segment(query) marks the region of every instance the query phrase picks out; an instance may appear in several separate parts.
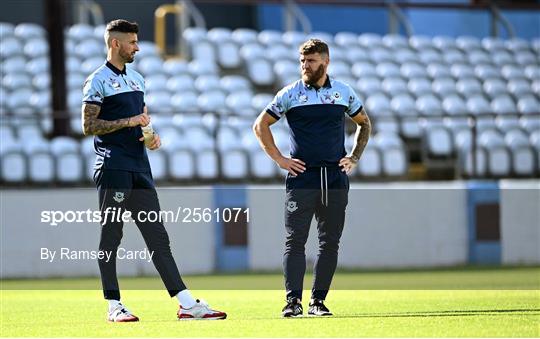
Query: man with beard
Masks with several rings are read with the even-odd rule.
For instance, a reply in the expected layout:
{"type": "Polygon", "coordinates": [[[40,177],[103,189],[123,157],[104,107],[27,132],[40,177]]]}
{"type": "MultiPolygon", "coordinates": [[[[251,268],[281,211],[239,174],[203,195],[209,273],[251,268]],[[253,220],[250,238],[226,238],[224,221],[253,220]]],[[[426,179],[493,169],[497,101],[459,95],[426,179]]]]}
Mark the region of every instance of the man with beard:
{"type": "Polygon", "coordinates": [[[315,214],[318,224],[319,251],[314,267],[314,277],[308,314],[316,316],[328,316],[332,314],[324,304],[337,264],[339,242],[343,230],[349,187],[348,175],[355,167],[367,143],[371,129],[370,121],[359,98],[350,86],[328,76],[326,72],[330,61],[328,45],[319,39],[310,39],[299,47],[302,78],[279,91],[273,100],[259,116],[254,124],[253,129],[263,150],[283,169],[288,171],[286,182],[285,225],[287,234],[286,239],[286,247],[283,260],[287,303],[281,312],[283,317],[301,316],[303,311],[301,302],[302,298],[303,280],[306,268],[305,245],[308,237],[311,220],[315,214]],[[287,118],[291,133],[291,152],[290,157],[283,156],[275,145],[270,126],[284,116],[287,118]],[[354,145],[351,154],[346,156],[344,141],[345,114],[349,116],[357,125],[354,145]]]}
{"type": "Polygon", "coordinates": [[[153,254],[152,259],[171,297],[177,296],[180,306],[177,315],[178,319],[226,319],[226,313],[213,310],[204,302],[193,298],[183,282],[171,252],[168,234],[161,220],[152,223],[146,219],[138,220],[139,212],[146,212],[140,215],[159,214],[160,208],[145,147],[154,150],[159,148],[161,144],[158,134],[149,135],[146,144],[141,129],[149,124],[150,120],[144,100],[145,86],[143,76],[125,65],[133,61],[138,49],[138,24],[123,20],[114,20],[107,25],[104,37],[107,47],[107,61],[88,77],[83,88],[82,122],[84,135],[94,135],[94,144],[96,156],[94,179],[98,190],[99,204],[102,215],[102,225],[99,250],[110,255],[98,259],[104,295],[109,304],[108,320],[115,322],[130,322],[140,320],[120,302],[120,294],[116,270],[116,255],[122,236],[123,218],[112,218],[107,214],[112,210],[119,215],[125,211],[131,212],[149,250],[153,254]]]}

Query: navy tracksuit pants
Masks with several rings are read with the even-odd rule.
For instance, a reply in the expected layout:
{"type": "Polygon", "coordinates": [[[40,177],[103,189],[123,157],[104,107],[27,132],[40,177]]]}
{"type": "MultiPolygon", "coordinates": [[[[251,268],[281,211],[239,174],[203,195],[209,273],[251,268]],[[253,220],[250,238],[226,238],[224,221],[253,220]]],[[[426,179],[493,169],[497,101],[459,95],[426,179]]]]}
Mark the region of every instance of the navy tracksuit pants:
{"type": "Polygon", "coordinates": [[[339,243],[344,224],[346,207],[348,202],[349,180],[347,174],[335,165],[326,167],[312,167],[295,177],[288,175],[286,181],[285,224],[287,234],[285,251],[283,264],[287,297],[302,298],[303,280],[306,268],[305,247],[308,238],[310,225],[314,214],[317,221],[319,247],[319,252],[314,267],[314,277],[312,291],[312,298],[324,300],[328,292],[337,264],[339,243]]]}
{"type": "MultiPolygon", "coordinates": [[[[107,209],[115,208],[130,211],[132,216],[143,237],[149,251],[154,253],[152,260],[166,287],[171,297],[176,295],[180,291],[186,289],[171,252],[169,239],[166,229],[161,221],[151,222],[137,219],[140,210],[146,214],[151,211],[159,212],[160,208],[157,193],[154,186],[151,172],[133,172],[121,170],[97,170],[94,174],[94,178],[98,191],[101,214],[103,219],[107,209]]],[[[123,222],[113,218],[109,215],[106,221],[102,226],[99,251],[111,251],[111,257],[108,263],[106,258],[98,260],[105,300],[110,299],[120,300],[120,294],[116,269],[116,252],[120,244],[123,234],[123,222]]]]}

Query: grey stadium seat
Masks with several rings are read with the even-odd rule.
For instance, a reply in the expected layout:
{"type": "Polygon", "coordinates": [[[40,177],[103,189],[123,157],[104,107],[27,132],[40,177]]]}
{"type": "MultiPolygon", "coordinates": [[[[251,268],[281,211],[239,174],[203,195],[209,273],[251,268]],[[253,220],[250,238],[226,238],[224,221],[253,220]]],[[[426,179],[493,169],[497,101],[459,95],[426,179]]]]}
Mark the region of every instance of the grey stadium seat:
{"type": "Polygon", "coordinates": [[[348,48],[345,52],[345,57],[347,61],[351,64],[362,61],[363,62],[370,62],[370,58],[368,53],[362,48],[353,46],[353,47],[348,48]]]}
{"type": "Polygon", "coordinates": [[[265,179],[274,178],[277,174],[277,169],[275,164],[262,150],[256,149],[258,150],[251,150],[249,153],[249,165],[251,171],[251,175],[255,178],[265,179]]]}
{"type": "Polygon", "coordinates": [[[399,76],[395,77],[393,76],[389,76],[384,79],[382,83],[382,87],[389,97],[399,94],[404,93],[408,93],[408,89],[407,82],[399,76]]]}
{"type": "Polygon", "coordinates": [[[192,91],[182,91],[178,92],[171,97],[171,106],[175,113],[191,113],[200,112],[198,105],[198,96],[196,92],[192,91]]]}
{"type": "Polygon", "coordinates": [[[200,111],[204,112],[221,113],[227,113],[224,110],[226,106],[225,104],[226,96],[222,91],[212,90],[214,91],[208,91],[200,94],[197,101],[198,105],[200,111]]]}
{"type": "Polygon", "coordinates": [[[353,46],[358,44],[358,35],[357,33],[341,31],[342,32],[337,32],[334,37],[334,42],[339,46],[350,48],[353,46]]]}
{"type": "Polygon", "coordinates": [[[443,109],[446,114],[451,115],[464,115],[468,113],[468,111],[466,103],[460,96],[453,94],[455,95],[451,95],[444,97],[442,104],[443,109]]]}
{"type": "Polygon", "coordinates": [[[505,65],[512,64],[514,63],[514,59],[513,55],[509,52],[504,50],[498,50],[497,53],[492,53],[491,58],[492,56],[492,62],[499,67],[501,67],[505,65]]]}
{"type": "Polygon", "coordinates": [[[536,79],[540,79],[540,67],[533,65],[530,65],[526,66],[524,71],[525,75],[530,81],[534,81],[536,79]]]}
{"type": "Polygon", "coordinates": [[[417,109],[421,114],[426,115],[439,115],[443,112],[441,103],[439,99],[433,95],[428,94],[420,97],[416,100],[416,105],[417,109]]]}
{"type": "Polygon", "coordinates": [[[283,42],[282,37],[283,32],[275,30],[263,30],[258,33],[258,41],[263,44],[267,46],[272,46],[275,44],[279,44],[283,42]]]}
{"type": "Polygon", "coordinates": [[[304,42],[306,40],[306,36],[303,32],[293,31],[288,31],[283,33],[282,37],[282,41],[284,42],[293,48],[298,48],[300,44],[304,42]]]}
{"type": "Polygon", "coordinates": [[[373,33],[364,33],[358,36],[358,42],[362,47],[367,48],[383,47],[382,37],[380,35],[373,33]]]}
{"type": "Polygon", "coordinates": [[[14,34],[18,39],[28,40],[34,38],[45,38],[47,33],[43,27],[37,24],[29,23],[21,23],[16,25],[14,30],[14,34]]]}
{"type": "Polygon", "coordinates": [[[153,56],[150,56],[143,58],[139,61],[137,69],[142,73],[143,76],[148,76],[163,73],[165,73],[163,69],[163,60],[159,57],[153,56]]]}
{"type": "Polygon", "coordinates": [[[471,77],[472,78],[461,78],[457,81],[456,86],[457,91],[464,97],[469,97],[475,95],[482,94],[483,90],[481,82],[479,81],[475,78],[471,77]]]}
{"type": "Polygon", "coordinates": [[[357,82],[356,85],[359,90],[365,93],[370,93],[381,92],[382,90],[382,85],[381,81],[378,77],[374,76],[367,76],[365,77],[360,77],[357,82]]]}
{"type": "Polygon", "coordinates": [[[493,99],[501,95],[506,95],[509,93],[507,87],[507,83],[506,81],[499,78],[490,78],[492,79],[488,79],[484,80],[483,85],[483,89],[486,94],[492,99],[493,99]]]}
{"type": "Polygon", "coordinates": [[[379,177],[383,174],[381,154],[377,147],[372,143],[368,143],[359,161],[357,170],[358,174],[364,177],[379,177]]]}
{"type": "Polygon", "coordinates": [[[425,66],[415,62],[406,62],[401,65],[400,70],[402,76],[410,79],[415,78],[424,78],[428,76],[425,66]]]}
{"type": "Polygon", "coordinates": [[[464,63],[468,61],[464,53],[459,51],[460,50],[447,50],[443,55],[443,57],[444,61],[450,65],[456,63],[464,63]]]}
{"type": "Polygon", "coordinates": [[[242,76],[238,75],[229,75],[222,77],[220,80],[221,88],[225,90],[230,93],[232,93],[241,90],[251,90],[251,84],[248,79],[242,76]]]}
{"type": "Polygon", "coordinates": [[[488,101],[481,95],[476,95],[469,97],[467,100],[467,107],[469,111],[473,114],[477,114],[490,113],[491,111],[491,107],[488,101]]]}
{"type": "Polygon", "coordinates": [[[433,49],[435,46],[432,39],[431,38],[427,36],[418,35],[414,35],[409,38],[409,43],[411,47],[419,51],[429,49],[433,49]]]}
{"type": "Polygon", "coordinates": [[[388,62],[392,62],[394,59],[392,52],[385,48],[381,47],[371,47],[368,51],[368,52],[371,62],[376,63],[388,62]]]}
{"type": "Polygon", "coordinates": [[[513,100],[510,96],[499,96],[491,101],[491,107],[493,112],[499,114],[504,114],[515,113],[517,112],[517,108],[513,100]]]}
{"type": "Polygon", "coordinates": [[[438,157],[447,157],[451,155],[453,151],[453,147],[452,138],[451,132],[442,126],[440,127],[431,128],[425,130],[425,141],[427,144],[427,149],[430,155],[438,157]]]}
{"type": "Polygon", "coordinates": [[[404,144],[403,143],[397,134],[380,132],[376,134],[373,141],[381,151],[382,155],[382,165],[383,173],[387,176],[401,176],[405,175],[408,169],[408,162],[404,144]]]}
{"type": "Polygon", "coordinates": [[[456,45],[461,49],[465,51],[467,51],[473,49],[481,49],[482,47],[481,41],[477,38],[472,36],[460,36],[456,38],[456,45]]]}
{"type": "Polygon", "coordinates": [[[457,91],[456,84],[455,80],[451,77],[450,76],[448,77],[436,78],[432,83],[432,88],[434,93],[436,93],[439,97],[444,98],[445,96],[454,94],[457,95],[457,91]]]}
{"type": "Polygon", "coordinates": [[[404,48],[409,46],[409,42],[407,38],[402,35],[396,34],[386,34],[382,39],[383,44],[387,47],[390,48],[395,49],[404,48]]]}
{"type": "Polygon", "coordinates": [[[452,74],[448,65],[439,63],[430,63],[427,67],[427,71],[431,78],[435,79],[444,78],[451,78],[452,74]]]}
{"type": "Polygon", "coordinates": [[[475,72],[473,67],[467,64],[458,63],[451,65],[451,72],[453,76],[459,80],[459,79],[466,78],[474,78],[475,76],[475,72]]]}
{"type": "Polygon", "coordinates": [[[208,74],[218,74],[218,67],[216,63],[212,61],[204,60],[191,60],[193,61],[189,62],[188,67],[189,73],[193,76],[198,76],[208,74]]]}
{"type": "Polygon", "coordinates": [[[488,171],[493,176],[498,177],[509,176],[511,169],[511,162],[510,155],[506,147],[503,136],[495,130],[487,130],[482,132],[479,136],[478,144],[488,151],[488,171]]]}
{"type": "Polygon", "coordinates": [[[171,93],[165,90],[153,92],[147,92],[145,98],[145,103],[148,108],[148,111],[152,113],[169,113],[173,112],[172,99],[171,93]]]}
{"type": "Polygon", "coordinates": [[[375,67],[372,63],[364,61],[358,61],[360,62],[355,62],[352,67],[351,70],[354,76],[360,79],[366,77],[376,77],[378,76],[376,70],[375,72],[375,67]]]}
{"type": "MultiPolygon", "coordinates": [[[[94,39],[95,37],[94,27],[87,24],[73,24],[67,31],[67,37],[74,40],[78,41],[82,41],[90,39],[94,39]]],[[[103,38],[103,36],[100,37],[103,38]]]]}
{"type": "Polygon", "coordinates": [[[427,50],[423,50],[419,51],[418,57],[422,63],[427,64],[435,62],[439,62],[442,58],[442,56],[437,50],[433,49],[425,49],[427,50]]]}
{"type": "Polygon", "coordinates": [[[252,106],[252,100],[253,93],[247,89],[243,91],[239,91],[229,94],[226,99],[226,105],[231,113],[249,117],[253,117],[260,112],[255,111],[255,110],[252,106]]]}
{"type": "Polygon", "coordinates": [[[0,41],[0,57],[5,60],[5,59],[16,56],[20,56],[23,55],[23,45],[21,41],[14,37],[5,37],[7,38],[2,38],[0,41]]]}
{"type": "Polygon", "coordinates": [[[386,112],[392,109],[391,108],[391,107],[389,98],[385,95],[381,93],[377,93],[373,95],[371,95],[367,98],[366,103],[367,111],[374,115],[378,115],[386,112]]]}
{"type": "Polygon", "coordinates": [[[246,153],[242,150],[238,149],[220,153],[221,157],[221,173],[225,179],[243,179],[247,177],[249,172],[248,169],[248,159],[246,153]]]}
{"type": "Polygon", "coordinates": [[[500,78],[501,74],[499,68],[490,64],[479,64],[474,67],[474,72],[477,77],[484,80],[486,79],[493,78],[500,78]]]}
{"type": "Polygon", "coordinates": [[[501,70],[501,75],[508,80],[516,78],[525,78],[525,73],[524,73],[522,68],[516,65],[504,65],[501,70]]]}
{"type": "Polygon", "coordinates": [[[180,94],[184,92],[189,92],[195,90],[195,86],[194,79],[190,75],[186,74],[182,74],[174,76],[168,78],[166,84],[166,89],[172,93],[176,93],[180,94]]]}
{"type": "Polygon", "coordinates": [[[258,32],[252,29],[244,28],[237,28],[232,32],[231,36],[233,40],[239,44],[244,44],[253,42],[257,42],[258,38],[258,32]]]}
{"type": "Polygon", "coordinates": [[[201,93],[203,93],[209,91],[216,91],[214,90],[220,91],[222,90],[219,76],[215,75],[201,75],[196,78],[194,83],[195,89],[201,93]]]}
{"type": "MultiPolygon", "coordinates": [[[[26,72],[26,67],[27,59],[22,55],[13,55],[3,60],[2,69],[1,67],[2,72],[0,74],[6,74],[15,73],[26,72]]],[[[2,47],[0,44],[0,48],[2,47]]]]}
{"type": "Polygon", "coordinates": [[[266,107],[272,100],[274,96],[273,94],[263,93],[258,93],[253,96],[252,101],[252,107],[258,112],[262,112],[266,107]]]}
{"type": "Polygon", "coordinates": [[[419,97],[426,94],[433,94],[432,83],[428,78],[414,78],[409,80],[408,84],[408,88],[411,93],[417,97],[419,97]]]}
{"type": "Polygon", "coordinates": [[[168,171],[172,179],[179,180],[188,180],[193,178],[196,176],[195,161],[193,154],[189,150],[180,148],[178,149],[170,150],[168,153],[168,160],[169,166],[168,171]]]}
{"type": "Polygon", "coordinates": [[[152,74],[148,76],[146,76],[145,81],[145,88],[147,92],[167,91],[168,90],[167,86],[167,82],[168,78],[165,74],[158,73],[156,74],[152,74]]]}
{"type": "Polygon", "coordinates": [[[522,176],[528,176],[534,174],[535,170],[535,156],[534,151],[529,142],[529,139],[526,133],[518,129],[514,129],[507,132],[504,138],[507,146],[508,146],[512,153],[512,167],[515,174],[522,176]]]}
{"type": "Polygon", "coordinates": [[[411,112],[414,112],[416,109],[416,103],[413,97],[408,94],[401,93],[397,95],[392,98],[391,102],[391,106],[392,110],[396,112],[396,114],[401,115],[407,115],[411,112]]]}
{"type": "Polygon", "coordinates": [[[521,113],[525,114],[532,113],[540,113],[540,101],[536,99],[536,97],[532,95],[528,95],[522,97],[518,99],[517,106],[518,112],[521,113]]]}
{"type": "Polygon", "coordinates": [[[219,176],[218,157],[216,152],[210,149],[206,149],[195,153],[196,173],[197,177],[201,179],[214,179],[219,176]]]}
{"type": "Polygon", "coordinates": [[[106,56],[105,50],[105,46],[103,41],[91,40],[85,40],[87,41],[82,41],[76,45],[75,50],[75,56],[80,57],[78,58],[84,59],[92,57],[100,57],[103,61],[106,56]]]}
{"type": "Polygon", "coordinates": [[[529,81],[528,81],[524,79],[512,79],[508,82],[507,86],[508,90],[515,98],[519,98],[524,97],[529,95],[533,95],[533,94],[529,81]]]}
{"type": "Polygon", "coordinates": [[[168,178],[168,172],[167,157],[166,152],[161,149],[150,151],[147,152],[150,165],[152,169],[152,175],[155,180],[164,180],[168,178]]]}
{"type": "Polygon", "coordinates": [[[48,57],[49,47],[47,40],[44,38],[33,38],[26,41],[24,45],[24,53],[27,58],[48,57]]]}
{"type": "Polygon", "coordinates": [[[163,64],[163,69],[168,76],[172,77],[177,76],[189,73],[189,69],[187,60],[170,59],[166,60],[163,64]]]}

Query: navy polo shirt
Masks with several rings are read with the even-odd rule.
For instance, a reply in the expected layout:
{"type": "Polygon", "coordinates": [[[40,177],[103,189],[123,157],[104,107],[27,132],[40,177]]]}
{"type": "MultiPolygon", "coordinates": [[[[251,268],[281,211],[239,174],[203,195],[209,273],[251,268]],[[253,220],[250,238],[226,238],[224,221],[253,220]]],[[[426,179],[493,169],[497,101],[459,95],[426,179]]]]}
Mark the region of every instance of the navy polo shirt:
{"type": "Polygon", "coordinates": [[[307,167],[318,167],[338,164],[340,159],[346,155],[344,143],[345,139],[345,113],[351,117],[358,114],[363,105],[354,90],[348,85],[340,81],[327,77],[325,84],[320,88],[316,88],[299,80],[285,87],[277,93],[273,100],[266,108],[266,112],[276,119],[286,116],[290,129],[291,157],[300,159],[305,162],[307,167]]]}
{"type": "MultiPolygon", "coordinates": [[[[98,118],[109,121],[135,116],[142,113],[145,105],[144,99],[145,89],[144,79],[141,75],[132,69],[124,66],[124,70],[120,70],[110,63],[106,62],[88,77],[83,87],[83,102],[102,106],[98,118]]],[[[151,171],[144,143],[138,140],[142,135],[141,126],[133,127],[123,128],[107,134],[94,136],[94,146],[96,157],[95,169],[110,169],[142,172],[151,171]]]]}

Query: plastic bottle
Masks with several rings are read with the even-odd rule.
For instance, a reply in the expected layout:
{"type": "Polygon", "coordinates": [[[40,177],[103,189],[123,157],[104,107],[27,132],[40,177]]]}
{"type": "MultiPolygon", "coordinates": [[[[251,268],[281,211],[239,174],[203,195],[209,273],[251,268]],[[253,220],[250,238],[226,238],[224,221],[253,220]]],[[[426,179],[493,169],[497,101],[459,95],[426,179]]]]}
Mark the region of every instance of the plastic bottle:
{"type": "Polygon", "coordinates": [[[154,131],[151,123],[150,122],[147,126],[143,127],[142,128],[141,126],[144,139],[144,142],[145,146],[149,146],[153,140],[154,136],[154,131]]]}

